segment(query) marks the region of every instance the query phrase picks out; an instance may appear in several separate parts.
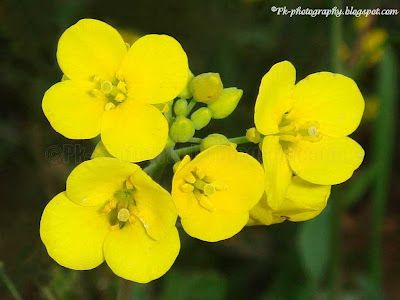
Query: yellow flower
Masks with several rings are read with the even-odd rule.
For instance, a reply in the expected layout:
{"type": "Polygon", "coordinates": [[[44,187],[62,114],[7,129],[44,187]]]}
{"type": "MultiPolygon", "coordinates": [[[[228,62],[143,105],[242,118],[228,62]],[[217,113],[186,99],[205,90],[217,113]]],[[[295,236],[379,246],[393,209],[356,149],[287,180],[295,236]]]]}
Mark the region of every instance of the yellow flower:
{"type": "Polygon", "coordinates": [[[264,175],[261,165],[254,158],[247,154],[238,152],[232,146],[218,145],[209,148],[202,152],[191,161],[187,155],[177,167],[172,184],[172,198],[176,205],[184,230],[193,237],[206,241],[213,242],[229,238],[237,233],[245,226],[249,219],[249,211],[260,199],[264,189],[264,175]]]}
{"type": "Polygon", "coordinates": [[[115,29],[103,22],[91,19],[83,19],[66,30],[60,38],[57,51],[57,59],[61,69],[68,79],[54,85],[45,93],[42,105],[44,113],[55,130],[68,138],[77,139],[90,139],[101,133],[102,141],[109,152],[114,156],[124,160],[136,162],[154,158],[164,149],[168,135],[168,124],[161,112],[152,105],[173,100],[185,88],[189,71],[187,57],[180,44],[171,36],[150,34],[140,38],[128,49],[121,36],[115,29]]]}
{"type": "Polygon", "coordinates": [[[85,270],[94,268],[99,265],[105,260],[114,273],[123,278],[141,283],[145,283],[160,277],[168,271],[177,257],[180,247],[179,236],[175,226],[177,215],[175,207],[170,195],[136,165],[113,158],[103,157],[87,161],[77,166],[68,177],[66,191],[59,194],[52,199],[46,207],[43,213],[40,225],[40,236],[50,256],[62,266],[77,270],[85,270]]]}
{"type": "MultiPolygon", "coordinates": [[[[344,75],[327,72],[321,72],[312,74],[295,84],[295,69],[290,62],[285,61],[274,65],[268,73],[262,79],[255,107],[255,123],[257,130],[265,136],[262,146],[263,160],[267,179],[266,184],[273,187],[272,194],[279,194],[281,198],[292,177],[292,172],[302,179],[315,184],[328,185],[336,184],[346,181],[360,165],[364,156],[364,151],[360,145],[347,136],[353,132],[359,125],[364,109],[364,100],[355,82],[344,75]]],[[[271,192],[267,185],[267,196],[271,197],[271,192]]]]}

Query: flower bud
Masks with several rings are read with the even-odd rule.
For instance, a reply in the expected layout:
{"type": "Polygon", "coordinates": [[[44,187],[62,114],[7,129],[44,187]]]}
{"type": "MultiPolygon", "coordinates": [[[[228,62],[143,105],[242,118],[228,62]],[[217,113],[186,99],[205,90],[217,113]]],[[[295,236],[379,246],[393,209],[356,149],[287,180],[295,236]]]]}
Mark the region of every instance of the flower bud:
{"type": "Polygon", "coordinates": [[[186,100],[182,98],[181,98],[177,100],[176,101],[174,104],[174,111],[177,116],[184,115],[186,114],[187,110],[187,108],[188,104],[186,100]]]}
{"type": "Polygon", "coordinates": [[[183,143],[188,141],[194,136],[195,130],[193,122],[187,118],[182,116],[178,116],[171,126],[170,131],[170,136],[173,141],[183,143]]]}
{"type": "Polygon", "coordinates": [[[192,98],[192,93],[190,87],[191,82],[194,77],[193,73],[189,70],[189,73],[186,86],[185,87],[178,96],[179,97],[183,98],[188,99],[192,98]]]}
{"type": "Polygon", "coordinates": [[[208,103],[208,107],[211,111],[214,119],[221,119],[225,118],[231,114],[235,109],[238,103],[242,96],[243,92],[242,90],[235,87],[234,87],[224,89],[223,90],[219,98],[215,101],[209,104],[208,103]]]}
{"type": "Polygon", "coordinates": [[[246,129],[246,138],[251,142],[256,144],[261,142],[260,141],[262,140],[262,136],[261,135],[254,126],[253,128],[246,129]]]}
{"type": "Polygon", "coordinates": [[[208,125],[211,119],[212,115],[211,111],[206,107],[202,107],[197,110],[191,115],[191,119],[193,123],[196,130],[199,130],[203,128],[208,125]]]}
{"type": "Polygon", "coordinates": [[[205,137],[202,141],[200,145],[200,150],[203,151],[213,146],[220,145],[229,145],[233,147],[234,148],[236,148],[237,145],[233,143],[230,142],[227,137],[221,134],[216,133],[208,135],[206,138],[205,137]]]}
{"type": "Polygon", "coordinates": [[[190,85],[192,94],[194,99],[199,102],[206,103],[210,103],[216,100],[221,94],[223,89],[223,85],[219,73],[203,73],[193,78],[190,85]]]}

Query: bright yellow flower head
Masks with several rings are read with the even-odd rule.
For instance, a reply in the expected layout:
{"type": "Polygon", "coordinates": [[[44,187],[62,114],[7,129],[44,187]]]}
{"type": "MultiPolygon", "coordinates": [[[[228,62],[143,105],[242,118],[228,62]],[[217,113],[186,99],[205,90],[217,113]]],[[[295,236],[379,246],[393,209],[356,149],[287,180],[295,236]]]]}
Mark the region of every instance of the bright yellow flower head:
{"type": "Polygon", "coordinates": [[[172,198],[175,203],[184,229],[189,235],[205,241],[214,242],[229,238],[237,233],[245,226],[249,219],[249,211],[260,199],[264,189],[264,173],[260,164],[248,154],[237,152],[233,147],[225,145],[219,145],[208,148],[195,157],[192,162],[187,155],[178,166],[172,182],[172,198]]]}
{"type": "MultiPolygon", "coordinates": [[[[321,72],[312,74],[295,84],[295,69],[290,62],[285,61],[274,65],[268,73],[262,79],[255,107],[255,124],[258,131],[265,136],[262,146],[264,165],[266,170],[267,184],[274,187],[273,193],[283,196],[293,173],[302,179],[315,184],[328,185],[337,184],[343,182],[351,177],[355,169],[359,168],[364,156],[364,152],[360,145],[347,136],[353,132],[359,125],[364,109],[364,100],[355,82],[344,75],[327,72],[321,72]]],[[[269,192],[267,187],[267,196],[271,196],[269,192]]]]}
{"type": "Polygon", "coordinates": [[[68,178],[66,192],[60,193],[49,202],[43,213],[40,226],[40,236],[50,256],[61,265],[76,270],[85,270],[94,268],[99,265],[105,260],[114,273],[123,278],[141,283],[145,283],[160,277],[168,271],[177,257],[180,247],[179,236],[175,226],[177,215],[171,196],[136,165],[113,158],[103,157],[86,161],[75,168],[68,178]]]}
{"type": "Polygon", "coordinates": [[[180,44],[171,36],[150,34],[140,38],[128,49],[121,36],[115,29],[103,22],[91,19],[83,19],[66,30],[61,36],[58,44],[57,59],[61,69],[68,79],[52,86],[44,95],[42,106],[44,112],[54,129],[68,138],[77,139],[86,139],[95,137],[100,133],[103,142],[109,152],[114,156],[124,160],[136,162],[154,158],[164,149],[168,135],[168,124],[161,112],[152,105],[171,101],[182,91],[186,84],[189,71],[187,57],[180,44]]]}

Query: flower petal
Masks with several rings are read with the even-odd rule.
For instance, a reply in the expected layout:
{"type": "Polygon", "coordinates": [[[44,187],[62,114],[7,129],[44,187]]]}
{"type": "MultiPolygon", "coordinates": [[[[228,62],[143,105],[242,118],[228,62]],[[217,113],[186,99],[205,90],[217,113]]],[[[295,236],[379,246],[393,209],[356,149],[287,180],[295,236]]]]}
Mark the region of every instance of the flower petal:
{"type": "Polygon", "coordinates": [[[258,204],[254,207],[252,209],[250,212],[250,220],[248,224],[247,223],[248,226],[255,225],[269,225],[281,223],[285,221],[286,219],[278,215],[276,215],[269,205],[267,199],[266,194],[264,194],[258,204]]]}
{"type": "Polygon", "coordinates": [[[331,189],[331,185],[316,185],[303,180],[297,176],[294,176],[287,190],[286,197],[279,208],[280,209],[274,211],[274,214],[284,217],[291,221],[297,222],[311,219],[320,214],[322,210],[326,207],[327,201],[329,197],[331,189]]]}
{"type": "Polygon", "coordinates": [[[133,194],[136,204],[137,212],[136,216],[140,219],[146,230],[149,236],[156,240],[162,239],[171,229],[171,227],[175,227],[177,216],[176,208],[169,193],[154,181],[144,171],[139,170],[132,176],[130,180],[133,185],[135,190],[133,194]]]}
{"type": "Polygon", "coordinates": [[[66,193],[71,200],[80,205],[87,206],[96,206],[104,204],[107,200],[111,200],[116,191],[122,188],[123,182],[140,169],[137,165],[122,161],[115,158],[103,157],[98,157],[80,164],[72,171],[67,180],[66,189],[66,193]]]}
{"type": "Polygon", "coordinates": [[[56,262],[65,267],[77,270],[85,270],[94,268],[99,265],[104,261],[103,252],[103,243],[106,235],[109,229],[109,224],[107,218],[99,213],[97,207],[83,207],[76,204],[69,200],[64,192],[54,197],[48,204],[43,213],[40,224],[40,236],[49,254],[56,262]]]}
{"type": "Polygon", "coordinates": [[[306,141],[302,140],[292,144],[288,150],[288,157],[289,163],[294,172],[300,177],[305,180],[316,184],[329,185],[342,183],[350,178],[355,170],[359,167],[364,157],[364,151],[360,145],[349,137],[338,137],[338,138],[323,136],[321,140],[317,142],[306,141]]]}
{"type": "Polygon", "coordinates": [[[293,97],[293,108],[289,115],[291,119],[301,119],[305,121],[311,121],[318,122],[319,126],[319,130],[322,134],[335,137],[346,136],[350,134],[357,128],[360,123],[364,108],[364,100],[355,82],[351,79],[343,75],[327,72],[320,72],[308,76],[296,84],[293,97]]]}
{"type": "Polygon", "coordinates": [[[138,162],[146,160],[152,159],[162,152],[166,144],[168,135],[168,125],[167,121],[160,111],[150,105],[144,105],[128,100],[119,105],[113,109],[104,113],[101,132],[101,138],[108,151],[114,156],[123,160],[134,162],[138,162]]]}
{"type": "Polygon", "coordinates": [[[100,96],[95,96],[90,93],[93,86],[90,83],[68,80],[57,83],[47,90],[43,98],[42,107],[45,115],[54,129],[61,134],[68,138],[75,139],[89,139],[97,136],[100,132],[102,117],[106,100],[100,96]]]}
{"type": "Polygon", "coordinates": [[[61,69],[68,78],[76,80],[88,80],[93,78],[93,76],[97,76],[104,80],[111,80],[114,76],[127,52],[126,46],[120,34],[112,27],[105,23],[98,20],[90,19],[82,19],[67,29],[60,38],[57,51],[57,59],[61,69]]]}
{"type": "Polygon", "coordinates": [[[182,226],[186,232],[191,236],[207,242],[215,242],[227,239],[240,232],[249,220],[249,213],[247,212],[234,213],[230,212],[220,212],[210,213],[209,211],[202,209],[197,209],[197,212],[190,217],[182,217],[181,220],[182,226]]]}
{"type": "Polygon", "coordinates": [[[291,181],[292,173],[286,156],[279,141],[279,136],[266,136],[262,143],[263,162],[265,173],[265,189],[268,199],[268,203],[271,208],[274,209],[278,208],[281,204],[285,197],[287,189],[291,181]]]}
{"type": "Polygon", "coordinates": [[[184,88],[187,82],[189,71],[187,56],[178,41],[171,37],[166,35],[161,35],[151,34],[140,38],[132,45],[122,66],[120,72],[122,76],[127,83],[129,93],[128,97],[141,102],[152,103],[160,103],[167,102],[174,99],[184,88]]]}
{"type": "Polygon", "coordinates": [[[260,85],[255,107],[255,116],[254,118],[256,127],[258,131],[265,135],[274,134],[279,133],[278,126],[284,113],[288,111],[291,107],[292,100],[291,96],[295,85],[296,71],[293,65],[289,61],[284,61],[274,65],[264,76],[260,85]]]}
{"type": "Polygon", "coordinates": [[[169,233],[163,239],[156,241],[150,238],[143,227],[138,221],[133,224],[127,225],[120,230],[111,231],[107,236],[104,243],[104,254],[106,262],[115,274],[125,279],[141,283],[146,283],[158,278],[165,274],[171,267],[175,260],[180,250],[180,242],[178,233],[175,227],[171,228],[169,233]]]}

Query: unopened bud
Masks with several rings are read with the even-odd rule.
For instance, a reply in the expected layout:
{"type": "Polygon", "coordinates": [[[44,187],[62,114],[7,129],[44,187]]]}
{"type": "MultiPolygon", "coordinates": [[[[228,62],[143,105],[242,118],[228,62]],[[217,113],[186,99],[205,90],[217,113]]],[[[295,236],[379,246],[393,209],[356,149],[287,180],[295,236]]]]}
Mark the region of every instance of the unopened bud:
{"type": "Polygon", "coordinates": [[[193,78],[191,82],[191,91],[195,100],[199,102],[206,103],[210,103],[218,99],[221,94],[223,89],[223,85],[219,73],[203,73],[193,78]]]}
{"type": "Polygon", "coordinates": [[[197,110],[191,115],[191,119],[193,123],[196,130],[199,130],[203,128],[208,125],[212,117],[212,114],[210,110],[206,107],[202,107],[197,110]]]}
{"type": "Polygon", "coordinates": [[[187,110],[187,108],[188,104],[186,100],[182,98],[181,98],[177,100],[176,101],[174,104],[174,111],[177,116],[184,115],[186,114],[187,110]]]}
{"type": "Polygon", "coordinates": [[[200,145],[200,150],[203,151],[213,146],[220,145],[228,145],[234,147],[235,149],[237,145],[233,143],[230,142],[227,137],[221,134],[216,133],[208,135],[206,138],[205,137],[202,141],[200,145]]]}
{"type": "Polygon", "coordinates": [[[262,136],[261,135],[254,126],[253,128],[246,129],[246,138],[251,142],[256,144],[261,142],[260,141],[262,140],[262,136]]]}
{"type": "Polygon", "coordinates": [[[224,89],[223,90],[219,98],[213,102],[207,105],[211,111],[214,119],[221,119],[225,118],[231,114],[235,109],[242,96],[243,92],[242,90],[235,87],[234,87],[224,89]]]}
{"type": "Polygon", "coordinates": [[[188,141],[194,136],[195,130],[193,122],[187,118],[182,116],[178,116],[171,126],[170,131],[170,137],[171,137],[173,141],[183,143],[188,141]]]}

